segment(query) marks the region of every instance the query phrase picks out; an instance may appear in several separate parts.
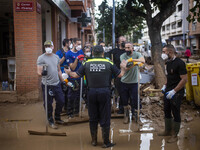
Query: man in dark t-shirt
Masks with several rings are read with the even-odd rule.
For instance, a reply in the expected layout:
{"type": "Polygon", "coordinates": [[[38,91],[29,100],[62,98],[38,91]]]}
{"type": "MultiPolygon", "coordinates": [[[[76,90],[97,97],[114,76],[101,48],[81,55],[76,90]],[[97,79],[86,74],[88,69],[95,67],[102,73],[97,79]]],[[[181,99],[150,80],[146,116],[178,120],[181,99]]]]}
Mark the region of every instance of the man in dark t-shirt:
{"type": "Polygon", "coordinates": [[[125,71],[126,65],[126,61],[123,61],[120,66],[121,66],[121,71],[111,62],[103,57],[103,47],[99,45],[94,47],[92,52],[94,57],[95,58],[89,59],[75,72],[71,72],[71,70],[69,69],[65,69],[65,73],[66,71],[71,77],[75,78],[86,75],[86,78],[88,89],[87,93],[88,103],[89,121],[90,129],[92,140],[92,145],[95,146],[97,145],[97,135],[98,123],[99,121],[101,128],[102,126],[102,133],[104,142],[103,147],[105,148],[114,146],[114,144],[110,142],[109,137],[110,129],[111,107],[111,92],[110,90],[112,75],[114,75],[114,77],[122,77],[125,71]]]}
{"type": "MultiPolygon", "coordinates": [[[[120,60],[120,56],[126,52],[125,50],[125,46],[126,38],[124,36],[120,36],[118,42],[118,47],[110,51],[109,53],[111,57],[111,60],[113,57],[113,61],[114,63],[117,67],[118,68],[120,69],[120,65],[121,61],[120,60]]],[[[121,99],[121,80],[120,78],[116,78],[114,82],[115,86],[117,90],[117,94],[115,95],[119,95],[119,109],[118,114],[123,114],[124,112],[124,110],[121,99]]]]}
{"type": "Polygon", "coordinates": [[[167,77],[167,82],[163,87],[162,89],[161,89],[164,94],[164,103],[165,123],[165,131],[158,134],[160,136],[169,136],[172,132],[172,137],[166,142],[171,143],[176,142],[178,139],[177,135],[178,135],[180,128],[181,121],[180,110],[181,102],[183,98],[184,94],[184,87],[187,81],[187,72],[185,64],[181,59],[176,57],[175,54],[175,49],[173,45],[169,44],[164,47],[163,50],[162,58],[168,59],[166,63],[167,77]],[[172,113],[174,118],[172,122],[172,120],[172,113]]]}

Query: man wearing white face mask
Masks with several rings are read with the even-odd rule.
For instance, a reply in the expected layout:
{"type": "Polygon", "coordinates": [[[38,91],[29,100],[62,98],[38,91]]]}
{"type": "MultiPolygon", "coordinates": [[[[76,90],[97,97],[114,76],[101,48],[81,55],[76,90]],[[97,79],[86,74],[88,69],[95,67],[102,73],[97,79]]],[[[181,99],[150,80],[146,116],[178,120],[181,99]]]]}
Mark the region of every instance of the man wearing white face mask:
{"type": "MultiPolygon", "coordinates": [[[[79,88],[80,82],[80,78],[73,78],[69,77],[68,80],[74,85],[76,85],[73,88],[71,87],[68,88],[68,99],[67,114],[69,117],[73,117],[74,115],[78,115],[79,111],[79,104],[80,92],[79,88]]],[[[74,73],[75,72],[79,69],[80,65],[81,67],[82,62],[84,59],[84,54],[82,50],[81,43],[81,39],[75,38],[73,40],[73,48],[69,51],[66,54],[65,58],[68,65],[74,73]]]]}
{"type": "Polygon", "coordinates": [[[172,137],[167,141],[168,143],[177,142],[178,138],[177,136],[179,132],[180,128],[181,121],[180,110],[181,102],[183,98],[184,94],[184,87],[187,81],[187,72],[185,64],[181,59],[176,57],[175,54],[175,49],[173,45],[169,44],[163,48],[163,54],[160,56],[166,61],[167,81],[166,85],[164,85],[162,89],[161,89],[164,94],[164,103],[165,123],[165,128],[164,132],[161,132],[157,135],[162,136],[167,136],[172,135],[172,137]]]}
{"type": "Polygon", "coordinates": [[[42,76],[42,87],[44,103],[45,103],[45,81],[44,76],[48,77],[47,78],[47,96],[48,116],[49,126],[52,128],[56,129],[58,127],[54,124],[54,120],[55,119],[55,122],[59,124],[63,124],[64,122],[61,120],[60,115],[62,108],[64,104],[64,95],[61,86],[66,86],[64,81],[62,77],[62,73],[60,69],[59,58],[56,54],[52,53],[54,46],[52,41],[49,40],[44,43],[45,51],[45,53],[39,56],[37,60],[37,72],[39,76],[42,76]],[[54,118],[52,117],[53,109],[52,105],[53,101],[53,98],[55,98],[56,102],[56,106],[54,118]],[[47,71],[43,70],[43,65],[46,64],[47,64],[47,71]]]}

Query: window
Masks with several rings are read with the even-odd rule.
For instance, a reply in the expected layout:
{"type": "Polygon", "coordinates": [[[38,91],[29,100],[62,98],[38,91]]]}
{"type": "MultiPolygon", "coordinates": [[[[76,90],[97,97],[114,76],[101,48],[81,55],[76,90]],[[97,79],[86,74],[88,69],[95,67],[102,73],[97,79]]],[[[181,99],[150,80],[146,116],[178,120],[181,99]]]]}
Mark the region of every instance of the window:
{"type": "Polygon", "coordinates": [[[182,20],[178,22],[178,28],[182,27],[182,20]]]}
{"type": "Polygon", "coordinates": [[[197,22],[196,18],[195,20],[192,24],[192,31],[196,31],[197,22]]]}
{"type": "Polygon", "coordinates": [[[170,24],[169,24],[167,25],[166,26],[166,30],[170,30],[170,24]]]}
{"type": "Polygon", "coordinates": [[[178,12],[181,11],[182,11],[182,4],[178,5],[178,12]]]}
{"type": "Polygon", "coordinates": [[[176,22],[173,22],[171,26],[172,29],[176,29],[176,22]]]}
{"type": "Polygon", "coordinates": [[[165,31],[165,26],[162,26],[162,31],[165,31]]]}

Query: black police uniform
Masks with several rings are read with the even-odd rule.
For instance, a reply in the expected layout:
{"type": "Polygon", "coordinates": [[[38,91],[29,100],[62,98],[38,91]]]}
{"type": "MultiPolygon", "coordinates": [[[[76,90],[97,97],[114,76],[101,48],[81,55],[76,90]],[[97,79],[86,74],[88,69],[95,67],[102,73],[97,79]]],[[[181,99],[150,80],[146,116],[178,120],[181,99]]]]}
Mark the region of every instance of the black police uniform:
{"type": "Polygon", "coordinates": [[[166,99],[166,93],[171,90],[172,90],[178,85],[181,80],[180,75],[184,75],[188,73],[187,72],[185,64],[180,58],[176,58],[173,60],[169,61],[166,63],[167,77],[167,82],[164,99],[164,106],[165,118],[172,118],[171,112],[172,112],[174,119],[175,122],[181,122],[180,110],[181,102],[183,98],[184,94],[184,88],[183,88],[176,93],[172,99],[166,99]]]}
{"type": "Polygon", "coordinates": [[[97,125],[99,121],[101,126],[102,127],[106,127],[110,126],[111,108],[111,91],[110,89],[112,76],[113,73],[116,78],[120,73],[121,71],[111,62],[108,60],[104,58],[94,58],[86,61],[85,64],[80,67],[76,73],[80,76],[86,75],[86,79],[88,88],[87,96],[88,102],[88,108],[90,120],[89,120],[91,125],[92,124],[97,125]]]}
{"type": "MultiPolygon", "coordinates": [[[[126,52],[124,49],[114,48],[116,49],[114,49],[109,52],[111,56],[112,53],[113,55],[113,61],[115,65],[116,65],[119,70],[120,68],[120,62],[121,64],[120,57],[121,55],[126,52]]],[[[119,113],[122,113],[122,115],[124,110],[123,107],[121,100],[121,86],[122,88],[121,83],[122,85],[121,80],[120,78],[116,78],[114,82],[115,86],[120,97],[119,104],[119,113]]]]}
{"type": "Polygon", "coordinates": [[[88,88],[87,96],[88,102],[89,123],[92,140],[92,145],[96,146],[97,142],[97,137],[98,123],[99,121],[101,128],[102,126],[102,132],[104,143],[103,147],[106,148],[106,147],[110,147],[114,145],[113,143],[110,143],[109,137],[110,129],[111,107],[111,85],[112,73],[116,78],[120,73],[121,71],[111,62],[108,60],[104,58],[94,58],[86,61],[86,63],[80,67],[76,73],[80,76],[84,76],[85,74],[88,88]]]}

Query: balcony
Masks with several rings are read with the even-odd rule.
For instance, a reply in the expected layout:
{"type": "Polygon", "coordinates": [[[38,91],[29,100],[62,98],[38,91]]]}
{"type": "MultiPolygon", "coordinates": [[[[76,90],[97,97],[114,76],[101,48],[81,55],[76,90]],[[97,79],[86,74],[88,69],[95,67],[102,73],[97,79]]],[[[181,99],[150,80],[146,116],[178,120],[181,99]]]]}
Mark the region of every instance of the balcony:
{"type": "Polygon", "coordinates": [[[86,0],[65,0],[69,5],[69,6],[71,10],[71,16],[72,18],[76,18],[80,16],[81,16],[81,12],[86,12],[86,0]]]}

